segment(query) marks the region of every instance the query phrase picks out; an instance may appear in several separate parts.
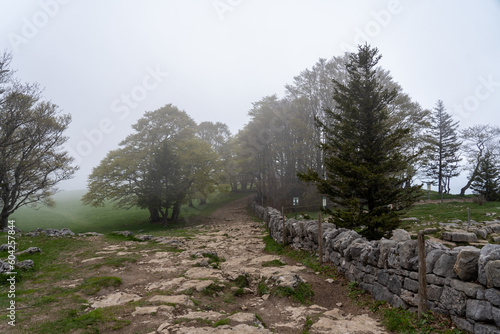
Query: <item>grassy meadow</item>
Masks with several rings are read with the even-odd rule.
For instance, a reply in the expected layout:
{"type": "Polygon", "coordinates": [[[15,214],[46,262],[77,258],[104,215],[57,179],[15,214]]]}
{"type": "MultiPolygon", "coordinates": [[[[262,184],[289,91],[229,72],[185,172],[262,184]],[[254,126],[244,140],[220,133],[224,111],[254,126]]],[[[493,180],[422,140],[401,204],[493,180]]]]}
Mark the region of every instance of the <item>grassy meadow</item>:
{"type": "MultiPolygon", "coordinates": [[[[16,221],[15,226],[24,232],[28,232],[38,228],[68,228],[76,233],[91,232],[107,233],[118,230],[129,230],[135,233],[140,232],[150,232],[166,230],[161,224],[153,224],[148,221],[149,211],[136,208],[126,210],[113,208],[113,204],[109,203],[103,207],[84,206],[80,200],[86,190],[60,192],[53,197],[56,202],[56,207],[48,207],[42,206],[38,208],[23,207],[17,210],[10,218],[16,221]]],[[[216,210],[221,205],[232,200],[251,195],[247,193],[232,193],[228,194],[214,194],[209,197],[206,205],[201,205],[195,200],[193,208],[186,205],[181,208],[181,217],[186,221],[198,215],[207,215],[216,210]]],[[[176,228],[184,226],[182,222],[166,228],[176,228]]]]}

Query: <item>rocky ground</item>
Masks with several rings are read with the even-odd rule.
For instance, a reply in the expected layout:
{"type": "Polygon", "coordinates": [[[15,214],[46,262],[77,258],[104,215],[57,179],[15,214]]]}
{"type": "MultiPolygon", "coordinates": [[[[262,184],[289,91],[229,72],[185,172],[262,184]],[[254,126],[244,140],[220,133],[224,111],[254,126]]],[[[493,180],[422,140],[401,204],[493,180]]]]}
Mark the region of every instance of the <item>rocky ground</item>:
{"type": "MultiPolygon", "coordinates": [[[[102,245],[102,249],[89,257],[81,260],[82,264],[98,263],[111,255],[118,258],[140,253],[137,263],[114,269],[103,266],[97,276],[109,275],[120,277],[124,283],[112,289],[103,289],[89,300],[89,310],[124,305],[135,305],[124,309],[120,317],[130,320],[130,324],[112,333],[306,333],[373,334],[386,333],[382,326],[367,310],[352,303],[341,280],[328,279],[312,272],[304,266],[265,252],[262,238],[265,234],[263,224],[252,220],[247,214],[245,198],[220,209],[209,217],[197,222],[203,224],[200,232],[189,237],[164,238],[152,249],[137,250],[137,242],[129,241],[118,244],[102,245]],[[310,284],[315,294],[310,303],[302,304],[289,297],[274,294],[278,286],[295,289],[301,282],[310,284]],[[265,263],[279,263],[278,260],[286,264],[281,266],[263,267],[265,263]]],[[[65,282],[66,286],[79,285],[78,280],[65,282]]],[[[102,236],[91,236],[97,240],[102,236]]]]}

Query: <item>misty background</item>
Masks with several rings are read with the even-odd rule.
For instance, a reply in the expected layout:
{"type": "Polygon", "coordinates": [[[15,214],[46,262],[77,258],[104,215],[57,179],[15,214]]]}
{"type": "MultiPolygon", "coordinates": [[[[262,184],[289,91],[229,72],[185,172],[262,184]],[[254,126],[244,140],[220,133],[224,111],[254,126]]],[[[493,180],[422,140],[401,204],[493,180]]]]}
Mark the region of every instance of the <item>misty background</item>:
{"type": "MultiPolygon", "coordinates": [[[[73,120],[66,134],[69,138],[66,148],[71,152],[80,168],[74,178],[59,184],[65,190],[84,189],[90,171],[132,131],[130,127],[147,111],[152,111],[170,103],[187,112],[196,122],[209,121],[226,123],[234,135],[249,120],[247,113],[255,102],[268,95],[283,96],[287,84],[302,71],[313,66],[319,59],[342,55],[346,51],[354,51],[357,44],[367,43],[378,48],[383,57],[380,63],[414,100],[424,108],[431,109],[439,99],[443,100],[446,109],[463,128],[476,124],[499,125],[500,87],[500,0],[468,1],[336,1],[236,0],[148,1],[116,0],[107,1],[51,0],[30,1],[0,0],[0,50],[10,51],[13,56],[11,67],[17,70],[17,78],[24,82],[38,82],[44,90],[44,97],[58,105],[63,113],[71,113],[73,120]]],[[[463,176],[452,179],[452,192],[456,193],[465,182],[465,171],[463,176]]]]}

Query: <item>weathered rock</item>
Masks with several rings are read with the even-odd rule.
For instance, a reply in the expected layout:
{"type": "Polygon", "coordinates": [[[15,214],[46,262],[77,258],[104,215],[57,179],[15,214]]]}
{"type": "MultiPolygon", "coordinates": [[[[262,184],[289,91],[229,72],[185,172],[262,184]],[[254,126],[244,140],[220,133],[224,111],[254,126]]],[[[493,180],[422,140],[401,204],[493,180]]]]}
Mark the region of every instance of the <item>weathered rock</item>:
{"type": "Polygon", "coordinates": [[[467,300],[467,306],[466,317],[475,321],[487,321],[492,320],[492,308],[491,304],[487,301],[483,301],[472,299],[467,300]]]}
{"type": "Polygon", "coordinates": [[[478,240],[476,234],[467,232],[458,232],[454,231],[456,232],[443,232],[442,235],[442,239],[446,241],[457,242],[469,242],[467,243],[473,242],[477,242],[478,240]]]}
{"type": "Polygon", "coordinates": [[[433,273],[439,276],[452,278],[457,276],[453,269],[455,264],[458,253],[454,253],[450,251],[441,255],[437,261],[436,262],[433,269],[433,273]]]}
{"type": "Polygon", "coordinates": [[[471,230],[474,234],[475,233],[478,238],[485,239],[487,238],[488,234],[487,230],[484,228],[476,228],[471,230]]]}
{"type": "Polygon", "coordinates": [[[155,237],[152,235],[136,235],[135,238],[141,241],[147,241],[154,240],[155,237]]]}
{"type": "Polygon", "coordinates": [[[494,326],[490,325],[483,324],[479,323],[476,323],[474,329],[474,334],[500,334],[500,329],[494,326]]]}
{"type": "Polygon", "coordinates": [[[440,299],[443,289],[442,287],[432,284],[427,286],[427,296],[428,300],[433,301],[437,301],[440,299]]]}
{"type": "Polygon", "coordinates": [[[388,255],[391,249],[395,248],[397,246],[397,242],[393,240],[381,239],[379,242],[380,256],[379,254],[378,267],[381,268],[388,268],[388,255]]]}
{"type": "Polygon", "coordinates": [[[10,269],[10,264],[8,262],[0,260],[0,274],[6,272],[8,272],[12,271],[10,269]]]}
{"type": "Polygon", "coordinates": [[[465,293],[456,290],[450,287],[445,286],[441,295],[440,299],[438,303],[443,310],[449,310],[451,315],[455,315],[464,316],[466,309],[466,303],[467,299],[465,293]]]}
{"type": "Polygon", "coordinates": [[[403,229],[397,229],[392,231],[392,235],[390,239],[391,240],[393,240],[397,242],[402,242],[406,241],[411,240],[411,236],[410,233],[403,229]]]}
{"type": "Polygon", "coordinates": [[[454,316],[452,315],[451,317],[452,321],[459,329],[464,330],[470,333],[472,333],[474,330],[474,324],[473,324],[466,319],[461,317],[454,316]]]}
{"type": "MultiPolygon", "coordinates": [[[[488,281],[486,270],[486,266],[489,262],[493,261],[500,260],[500,245],[487,244],[480,250],[480,254],[478,262],[478,281],[482,284],[487,286],[488,288],[493,287],[500,287],[500,282],[496,281],[488,281]]],[[[494,266],[488,268],[489,270],[489,278],[494,280],[496,276],[490,271],[496,267],[496,265],[492,265],[494,266]]]]}
{"type": "Polygon", "coordinates": [[[426,272],[429,274],[433,272],[435,264],[439,259],[442,255],[446,253],[446,250],[442,249],[433,249],[429,251],[427,249],[426,252],[426,272]]]}
{"type": "Polygon", "coordinates": [[[137,301],[141,299],[141,297],[135,294],[129,294],[121,292],[117,292],[107,296],[101,300],[95,301],[92,303],[92,307],[95,308],[101,308],[119,305],[122,305],[132,301],[137,301]]]}
{"type": "Polygon", "coordinates": [[[32,260],[23,260],[25,261],[17,262],[15,265],[16,268],[21,269],[29,269],[33,267],[34,265],[34,261],[32,260]]]}
{"type": "Polygon", "coordinates": [[[451,287],[459,291],[463,292],[468,296],[471,298],[477,298],[477,296],[478,292],[484,290],[484,288],[482,285],[470,282],[464,282],[460,280],[455,279],[451,279],[450,283],[451,287]]]}
{"type": "Polygon", "coordinates": [[[459,251],[457,258],[457,260],[453,268],[455,272],[461,280],[468,281],[473,281],[477,279],[478,275],[478,263],[480,252],[480,250],[474,247],[467,247],[459,251]]]}
{"type": "Polygon", "coordinates": [[[29,248],[23,251],[16,253],[16,255],[20,256],[18,255],[31,254],[29,255],[42,252],[42,250],[40,248],[36,247],[29,247],[29,248]]]}
{"type": "Polygon", "coordinates": [[[500,308],[500,290],[492,288],[491,289],[487,289],[485,292],[485,297],[492,305],[499,306],[500,308]]]}
{"type": "Polygon", "coordinates": [[[134,236],[134,233],[130,231],[113,231],[112,234],[126,236],[124,237],[129,237],[134,236]]]}
{"type": "Polygon", "coordinates": [[[488,262],[485,266],[484,269],[486,276],[487,286],[488,288],[493,287],[495,287],[500,288],[500,260],[494,260],[496,261],[492,261],[488,262]]]}
{"type": "Polygon", "coordinates": [[[171,296],[163,295],[156,295],[149,299],[151,303],[172,304],[177,304],[187,306],[194,306],[194,303],[190,300],[188,296],[184,295],[175,295],[171,296]]]}

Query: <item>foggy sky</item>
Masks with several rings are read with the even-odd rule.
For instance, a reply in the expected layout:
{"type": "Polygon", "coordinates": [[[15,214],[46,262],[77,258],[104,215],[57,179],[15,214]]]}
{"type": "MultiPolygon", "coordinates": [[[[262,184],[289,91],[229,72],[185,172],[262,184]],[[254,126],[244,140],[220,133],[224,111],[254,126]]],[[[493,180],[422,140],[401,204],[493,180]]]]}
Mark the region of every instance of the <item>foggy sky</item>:
{"type": "MultiPolygon", "coordinates": [[[[73,120],[66,134],[70,138],[67,146],[81,168],[74,179],[59,184],[62,189],[84,189],[89,173],[109,151],[117,148],[119,142],[132,132],[131,126],[147,111],[151,111],[170,103],[187,112],[198,123],[204,121],[225,122],[234,134],[248,122],[247,112],[255,102],[268,95],[284,96],[284,86],[303,70],[312,67],[318,59],[340,56],[346,51],[353,51],[356,44],[367,42],[378,48],[383,57],[380,63],[415,101],[425,108],[433,108],[438,99],[443,100],[446,108],[462,128],[475,124],[500,124],[500,0],[389,1],[287,0],[44,0],[37,1],[0,0],[0,50],[10,51],[13,56],[12,68],[17,69],[17,78],[24,82],[38,82],[44,89],[44,97],[59,106],[62,112],[72,114],[73,120]]],[[[464,181],[452,180],[452,191],[456,192],[464,181]]]]}

